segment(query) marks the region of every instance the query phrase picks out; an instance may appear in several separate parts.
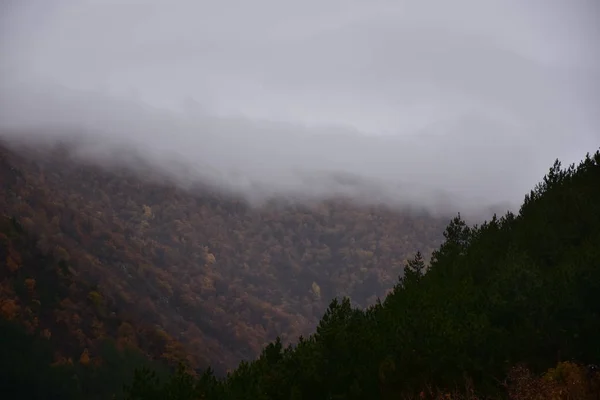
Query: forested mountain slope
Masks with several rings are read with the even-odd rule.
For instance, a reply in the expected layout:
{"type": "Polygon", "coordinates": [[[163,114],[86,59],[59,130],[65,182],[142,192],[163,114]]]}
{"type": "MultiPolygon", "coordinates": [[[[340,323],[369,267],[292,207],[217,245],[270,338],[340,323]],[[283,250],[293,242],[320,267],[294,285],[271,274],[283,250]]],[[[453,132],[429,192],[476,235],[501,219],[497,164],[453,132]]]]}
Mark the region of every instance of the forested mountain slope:
{"type": "MultiPolygon", "coordinates": [[[[158,383],[146,374],[139,372],[128,392],[131,399],[397,399],[412,395],[423,398],[430,395],[426,388],[453,389],[468,380],[482,394],[514,399],[597,399],[600,394],[600,378],[592,366],[586,371],[569,363],[562,363],[540,380],[533,379],[523,367],[511,368],[522,363],[536,373],[546,370],[560,361],[598,363],[600,356],[598,337],[600,327],[600,151],[577,165],[562,170],[558,161],[536,188],[528,194],[518,214],[509,213],[478,226],[469,226],[458,216],[444,230],[445,241],[433,254],[429,269],[418,255],[407,263],[404,275],[385,299],[364,310],[353,307],[347,299],[333,300],[314,333],[287,347],[276,341],[267,346],[256,361],[243,363],[224,380],[214,379],[209,371],[196,381],[179,372],[165,384],[158,383]],[[512,378],[508,393],[501,383],[507,374],[512,378]]],[[[466,391],[470,399],[485,398],[466,391]]]]}
{"type": "MultiPolygon", "coordinates": [[[[420,253],[405,263],[394,259],[397,249],[382,250],[380,243],[391,245],[392,239],[385,235],[368,251],[369,229],[384,233],[405,226],[396,220],[378,220],[377,215],[403,217],[384,208],[371,209],[367,217],[347,203],[337,202],[313,207],[272,207],[256,211],[235,200],[212,193],[192,194],[162,185],[145,183],[124,172],[112,173],[41,155],[19,156],[5,150],[1,153],[2,207],[13,214],[0,219],[1,290],[0,295],[3,393],[16,398],[112,398],[111,394],[130,399],[386,399],[443,395],[468,382],[468,388],[461,391],[469,398],[556,399],[595,399],[600,393],[600,378],[595,370],[564,361],[599,364],[600,301],[600,152],[564,170],[557,161],[539,185],[527,195],[517,215],[510,213],[473,227],[458,216],[443,231],[444,239],[432,255],[428,268],[420,253]],[[188,368],[167,376],[164,368],[181,362],[196,367],[201,356],[217,368],[235,361],[234,345],[253,337],[250,329],[232,341],[225,321],[222,342],[217,318],[201,326],[202,301],[239,312],[221,320],[249,324],[256,309],[285,317],[272,330],[289,327],[298,310],[309,297],[314,309],[324,302],[330,304],[314,331],[287,346],[279,339],[264,347],[255,361],[243,362],[224,378],[215,377],[211,368],[200,374],[188,368]],[[245,259],[237,253],[228,256],[226,243],[233,221],[251,221],[254,216],[261,224],[239,223],[253,243],[285,241],[287,234],[304,243],[301,265],[309,269],[310,296],[294,296],[293,287],[283,287],[280,303],[252,303],[259,293],[277,289],[274,281],[297,284],[303,279],[300,273],[275,274],[280,264],[268,261],[263,269],[240,268],[243,279],[257,279],[256,283],[231,279],[236,285],[218,286],[222,276],[233,277],[233,260],[217,269],[221,259],[245,259]],[[315,242],[339,249],[324,232],[339,212],[354,216],[340,232],[350,250],[339,262],[348,267],[346,282],[373,286],[360,273],[386,270],[383,258],[399,276],[391,292],[366,308],[354,306],[344,293],[338,277],[330,277],[335,266],[322,259],[315,242]],[[209,233],[199,249],[188,238],[202,237],[202,229],[174,230],[164,215],[178,215],[169,204],[184,205],[183,217],[192,218],[195,209],[213,210],[209,233]],[[212,292],[204,286],[189,289],[198,296],[198,305],[171,304],[184,294],[174,283],[194,284],[193,266],[169,265],[195,251],[203,276],[216,277],[212,292]],[[135,192],[142,192],[153,204],[142,203],[140,216],[135,192]],[[324,290],[340,291],[339,299],[326,302],[324,290]],[[246,294],[230,297],[215,291],[231,294],[246,283],[246,294]],[[109,187],[116,201],[94,184],[97,180],[109,187]],[[197,327],[190,336],[176,330],[184,325],[197,327]],[[314,277],[328,277],[332,290],[314,277]],[[536,375],[559,363],[539,380],[536,375]],[[132,382],[123,393],[118,388],[126,381],[132,382]],[[260,228],[266,226],[275,232],[271,236],[260,228]],[[190,337],[199,340],[195,352],[190,337]],[[146,355],[159,361],[150,365],[146,355]],[[169,236],[152,224],[165,227],[169,236]],[[118,213],[112,203],[123,205],[118,213]]],[[[403,216],[425,232],[430,216],[403,216]]],[[[254,254],[240,238],[238,248],[254,254]]],[[[369,302],[364,294],[355,304],[361,306],[369,302]]],[[[259,254],[279,254],[269,246],[259,254]]]]}
{"type": "Polygon", "coordinates": [[[96,286],[75,277],[73,267],[63,259],[58,259],[51,254],[41,252],[37,245],[37,238],[26,232],[16,219],[0,217],[0,319],[0,397],[8,399],[58,399],[71,398],[104,399],[121,391],[122,385],[133,377],[133,368],[144,365],[166,372],[169,359],[161,358],[165,365],[150,363],[146,355],[139,351],[140,347],[159,355],[179,351],[181,358],[186,357],[180,345],[150,325],[138,323],[134,327],[130,316],[121,313],[117,316],[115,305],[107,300],[96,286]]]}
{"type": "MultiPolygon", "coordinates": [[[[152,170],[141,171],[145,166],[136,160],[130,161],[140,169],[135,173],[126,168],[105,169],[73,160],[69,146],[47,147],[21,147],[18,152],[0,147],[0,210],[7,216],[15,219],[32,238],[36,251],[68,265],[73,285],[83,287],[77,292],[64,293],[60,299],[64,307],[91,324],[90,297],[105,304],[118,321],[124,321],[139,335],[149,329],[164,342],[162,348],[137,338],[133,344],[146,354],[175,363],[183,359],[193,367],[213,366],[219,373],[233,367],[241,360],[255,358],[265,344],[279,335],[285,342],[312,331],[332,297],[351,296],[354,305],[365,307],[392,288],[406,260],[418,250],[429,253],[442,241],[441,233],[447,219],[377,207],[358,206],[341,199],[306,205],[274,203],[255,209],[237,198],[203,187],[180,189],[152,170]],[[93,293],[101,293],[100,301],[93,293]]],[[[13,279],[14,260],[3,266],[4,281],[13,279]]],[[[20,304],[22,295],[6,289],[4,298],[20,304]]],[[[97,339],[88,329],[81,328],[81,340],[93,342],[97,339]]],[[[30,269],[27,277],[38,281],[46,279],[37,269],[30,269]]],[[[117,340],[125,333],[114,331],[105,334],[117,340]]],[[[115,159],[135,156],[125,153],[114,155],[115,159]]],[[[98,356],[92,345],[89,349],[91,358],[98,356]]],[[[75,331],[80,328],[76,323],[68,328],[75,331]]]]}

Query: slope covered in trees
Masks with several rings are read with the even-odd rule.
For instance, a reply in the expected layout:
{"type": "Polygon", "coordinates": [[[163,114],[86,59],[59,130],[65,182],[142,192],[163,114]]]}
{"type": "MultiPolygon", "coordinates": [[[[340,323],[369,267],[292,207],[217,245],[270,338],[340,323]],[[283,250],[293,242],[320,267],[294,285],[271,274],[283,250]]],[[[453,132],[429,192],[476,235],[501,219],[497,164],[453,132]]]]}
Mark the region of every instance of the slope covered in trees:
{"type": "MultiPolygon", "coordinates": [[[[215,377],[212,368],[201,373],[185,368],[201,353],[217,367],[228,347],[215,340],[216,346],[194,353],[172,334],[179,327],[172,320],[197,321],[169,305],[174,297],[152,297],[152,285],[175,278],[177,269],[160,264],[142,264],[152,272],[145,275],[123,262],[155,260],[155,252],[170,248],[161,243],[160,229],[147,233],[153,222],[145,207],[136,215],[135,193],[159,187],[163,197],[179,206],[192,198],[199,210],[206,202],[234,221],[247,214],[268,222],[264,208],[258,214],[233,200],[212,195],[191,195],[171,188],[171,196],[165,196],[165,186],[144,184],[124,174],[114,175],[87,167],[70,171],[58,163],[22,158],[5,151],[1,158],[2,208],[19,217],[0,219],[1,383],[5,393],[22,398],[111,398],[112,393],[131,399],[396,399],[405,396],[425,396],[439,388],[444,393],[467,382],[480,393],[514,399],[594,399],[600,392],[600,379],[595,371],[564,361],[540,378],[535,375],[567,359],[581,364],[599,363],[600,301],[600,153],[589,156],[579,165],[563,169],[556,163],[515,214],[510,213],[477,226],[469,226],[458,216],[445,228],[443,241],[427,265],[421,254],[391,269],[399,278],[389,294],[365,308],[336,293],[313,333],[287,345],[279,339],[265,346],[254,361],[241,363],[224,378],[215,377]],[[118,203],[130,206],[129,220],[108,206],[97,208],[103,193],[85,186],[103,178],[120,184],[112,196],[137,188],[118,203]],[[167,377],[164,369],[182,362],[183,369],[167,377]],[[133,251],[126,246],[137,239],[144,244],[133,251]],[[150,366],[144,354],[163,362],[150,366]],[[126,381],[131,382],[123,393],[118,388],[126,381]],[[501,384],[508,377],[508,389],[501,384]],[[76,190],[73,181],[84,187],[76,190]],[[145,298],[148,304],[134,303],[145,298]]],[[[290,235],[314,224],[306,235],[322,242],[321,231],[333,219],[331,210],[358,210],[336,202],[322,221],[317,208],[291,208],[300,216],[290,235]]],[[[220,245],[228,236],[224,234],[206,252],[201,254],[203,274],[228,254],[220,245]]],[[[355,246],[343,261],[351,265],[349,279],[360,279],[361,261],[376,271],[385,270],[385,264],[368,264],[368,259],[357,258],[355,246]]],[[[186,238],[198,238],[185,231],[175,241],[181,254],[195,249],[186,238]]],[[[253,296],[226,298],[219,298],[251,308],[253,296]]],[[[355,236],[345,244],[366,243],[359,227],[348,227],[355,236]]],[[[277,268],[266,269],[244,274],[244,279],[266,277],[277,268]]],[[[202,343],[210,343],[209,324],[196,331],[202,343]]],[[[296,299],[292,296],[281,301],[302,306],[307,297],[296,299]]],[[[324,266],[323,276],[334,267],[321,261],[304,266],[324,266]]],[[[379,262],[383,253],[377,240],[373,255],[379,262]]],[[[312,289],[312,305],[326,300],[312,289]]],[[[271,208],[268,212],[281,214],[291,213],[290,208],[271,208]]],[[[276,303],[265,309],[265,315],[281,309],[276,303]]],[[[371,216],[373,228],[385,223],[371,216]]],[[[284,274],[278,282],[298,277],[284,274]]],[[[270,290],[268,281],[256,291],[270,290]]],[[[229,232],[227,223],[221,222],[222,232],[229,232]]]]}
{"type": "Polygon", "coordinates": [[[451,390],[468,379],[477,390],[490,396],[510,396],[514,399],[595,399],[600,393],[600,380],[593,368],[586,371],[568,362],[562,363],[540,380],[528,377],[525,367],[510,368],[522,364],[537,374],[564,360],[598,364],[600,357],[598,338],[600,327],[600,151],[577,165],[562,169],[558,160],[542,181],[526,198],[518,214],[508,213],[478,226],[468,226],[460,217],[454,218],[444,231],[445,242],[434,252],[428,269],[419,255],[406,264],[404,275],[385,299],[363,310],[352,306],[348,299],[333,300],[314,333],[289,347],[277,340],[265,347],[257,361],[242,363],[223,380],[214,379],[209,371],[196,380],[181,372],[162,384],[140,370],[127,393],[131,399],[395,399],[408,395],[418,396],[427,386],[451,390]],[[513,378],[508,394],[500,383],[507,374],[513,378]]]}
{"type": "MultiPolygon", "coordinates": [[[[268,342],[279,335],[285,343],[312,332],[332,297],[350,296],[354,305],[365,307],[392,288],[406,261],[420,248],[426,255],[442,241],[441,233],[446,220],[422,214],[394,211],[385,207],[363,207],[341,200],[316,203],[309,206],[273,203],[259,208],[250,207],[239,199],[221,194],[204,187],[179,189],[153,170],[141,171],[145,166],[138,160],[130,160],[139,170],[113,168],[109,171],[71,159],[72,148],[59,146],[54,148],[19,148],[17,152],[0,147],[0,211],[15,219],[34,238],[31,249],[68,263],[72,284],[80,290],[63,294],[61,307],[91,324],[93,301],[109,307],[117,320],[128,322],[124,327],[107,333],[107,337],[136,336],[129,341],[144,353],[176,364],[182,359],[193,367],[211,366],[222,375],[241,360],[255,358],[268,342]],[[149,335],[155,339],[141,339],[149,335]]],[[[39,284],[49,278],[37,269],[31,269],[28,276],[39,284]]],[[[19,304],[25,294],[6,289],[5,298],[19,304]]],[[[80,340],[93,342],[97,339],[90,330],[81,328],[80,340]]],[[[91,359],[97,356],[95,348],[89,347],[91,359]]],[[[80,327],[70,324],[68,330],[77,331],[80,327]]],[[[14,267],[11,260],[3,274],[14,267]]]]}
{"type": "Polygon", "coordinates": [[[133,368],[144,366],[163,373],[167,371],[168,359],[161,357],[165,365],[150,362],[140,347],[157,354],[163,354],[174,343],[159,335],[153,326],[137,325],[137,331],[123,316],[117,317],[114,305],[107,301],[97,287],[75,278],[73,267],[63,259],[58,259],[51,254],[41,252],[37,247],[37,239],[25,231],[15,219],[0,217],[0,329],[0,391],[2,398],[24,398],[57,399],[75,398],[100,399],[109,398],[112,393],[119,393],[123,384],[133,377],[133,368]]]}

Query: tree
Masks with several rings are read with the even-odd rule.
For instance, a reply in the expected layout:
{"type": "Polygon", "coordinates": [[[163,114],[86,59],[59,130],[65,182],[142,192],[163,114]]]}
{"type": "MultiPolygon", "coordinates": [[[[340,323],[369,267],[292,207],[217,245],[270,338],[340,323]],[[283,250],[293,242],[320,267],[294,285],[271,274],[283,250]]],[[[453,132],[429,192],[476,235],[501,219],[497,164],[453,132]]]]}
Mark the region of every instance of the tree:
{"type": "Polygon", "coordinates": [[[418,251],[415,256],[412,260],[408,260],[406,265],[404,269],[404,274],[402,278],[401,277],[401,282],[404,287],[420,282],[420,281],[424,275],[426,266],[424,260],[420,251],[418,251]]]}

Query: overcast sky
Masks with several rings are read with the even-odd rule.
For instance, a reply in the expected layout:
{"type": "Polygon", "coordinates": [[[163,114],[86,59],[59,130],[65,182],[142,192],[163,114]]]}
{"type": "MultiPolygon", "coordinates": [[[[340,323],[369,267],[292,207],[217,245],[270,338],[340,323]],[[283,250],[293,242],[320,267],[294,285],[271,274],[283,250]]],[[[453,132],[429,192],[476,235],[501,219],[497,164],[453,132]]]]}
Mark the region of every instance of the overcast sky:
{"type": "Polygon", "coordinates": [[[389,196],[407,202],[406,185],[422,187],[412,200],[427,203],[441,200],[432,190],[448,191],[468,207],[496,202],[519,202],[557,157],[569,163],[600,147],[600,2],[593,0],[457,0],[451,1],[243,0],[7,0],[0,7],[0,134],[7,137],[35,137],[75,131],[102,145],[131,145],[165,168],[171,164],[158,158],[174,155],[197,177],[245,191],[250,183],[265,193],[292,192],[330,194],[336,190],[359,189],[370,197],[389,196]]]}

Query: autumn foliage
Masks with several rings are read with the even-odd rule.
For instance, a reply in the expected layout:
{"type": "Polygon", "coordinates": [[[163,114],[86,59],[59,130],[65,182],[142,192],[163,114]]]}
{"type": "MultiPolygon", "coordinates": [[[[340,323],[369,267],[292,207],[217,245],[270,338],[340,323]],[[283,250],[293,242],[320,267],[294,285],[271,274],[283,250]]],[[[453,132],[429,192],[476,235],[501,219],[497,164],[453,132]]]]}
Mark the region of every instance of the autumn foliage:
{"type": "MultiPolygon", "coordinates": [[[[445,219],[392,210],[385,207],[361,207],[344,200],[328,201],[307,206],[274,202],[259,208],[252,208],[243,201],[205,187],[178,189],[155,173],[140,176],[126,169],[107,170],[70,159],[69,148],[38,149],[20,148],[18,153],[0,147],[0,182],[5,189],[0,195],[0,208],[9,216],[17,216],[24,229],[34,236],[35,250],[62,261],[62,267],[56,267],[56,279],[63,279],[67,288],[55,316],[76,338],[76,343],[89,346],[93,358],[93,347],[89,343],[99,337],[116,337],[119,346],[134,346],[155,357],[173,360],[184,354],[188,363],[202,367],[210,365],[222,374],[242,360],[255,357],[268,342],[279,336],[286,342],[311,333],[332,297],[349,296],[355,305],[365,307],[392,289],[406,262],[418,249],[427,254],[439,244],[445,219]],[[115,318],[131,325],[132,329],[119,329],[106,322],[115,318]],[[147,333],[157,329],[169,338],[147,333]]],[[[6,301],[0,307],[3,313],[13,318],[19,313],[20,296],[6,292],[6,301]]],[[[14,274],[22,265],[19,253],[9,246],[4,257],[9,273],[14,274]]],[[[32,271],[26,278],[37,279],[38,271],[32,271]]]]}

